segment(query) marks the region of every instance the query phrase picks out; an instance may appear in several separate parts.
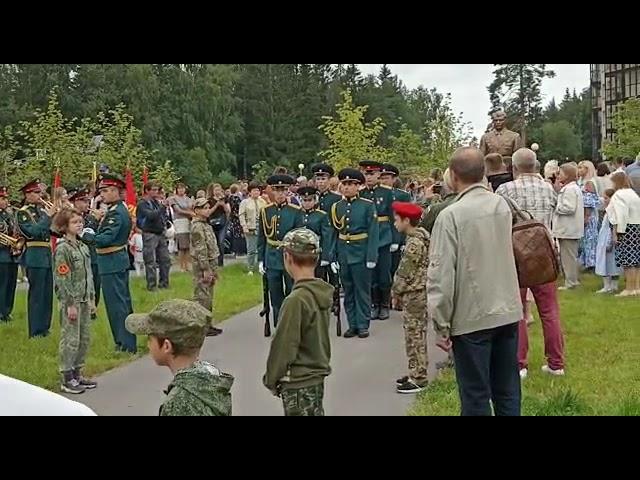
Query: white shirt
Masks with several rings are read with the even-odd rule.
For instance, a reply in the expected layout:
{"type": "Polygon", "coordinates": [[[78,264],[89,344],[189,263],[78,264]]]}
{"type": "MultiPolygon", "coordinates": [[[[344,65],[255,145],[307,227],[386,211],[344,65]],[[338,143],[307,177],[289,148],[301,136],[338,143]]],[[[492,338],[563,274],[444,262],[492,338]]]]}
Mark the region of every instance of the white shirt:
{"type": "Polygon", "coordinates": [[[610,223],[615,226],[618,233],[625,233],[628,225],[640,225],[640,198],[633,189],[627,188],[617,190],[612,198],[609,205],[606,209],[610,223]]]}
{"type": "Polygon", "coordinates": [[[43,389],[12,378],[0,375],[0,416],[98,416],[89,407],[43,389]]]}

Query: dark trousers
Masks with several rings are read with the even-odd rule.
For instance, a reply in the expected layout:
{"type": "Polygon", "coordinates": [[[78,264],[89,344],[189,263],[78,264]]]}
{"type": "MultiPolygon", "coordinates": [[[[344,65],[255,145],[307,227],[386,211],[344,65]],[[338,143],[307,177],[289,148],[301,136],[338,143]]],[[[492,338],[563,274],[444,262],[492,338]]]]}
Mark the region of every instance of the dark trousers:
{"type": "Polygon", "coordinates": [[[350,330],[357,332],[369,329],[371,320],[371,293],[372,271],[366,268],[366,264],[358,264],[350,265],[345,263],[341,265],[340,276],[345,293],[344,304],[347,315],[350,330]]]}
{"type": "Polygon", "coordinates": [[[392,253],[391,254],[391,275],[392,283],[396,272],[399,266],[402,255],[401,249],[397,251],[392,253]]]}
{"type": "Polygon", "coordinates": [[[168,248],[168,242],[165,236],[161,234],[149,233],[145,232],[143,235],[143,257],[145,265],[146,280],[148,289],[156,288],[157,283],[160,288],[168,288],[169,284],[169,277],[171,265],[171,260],[168,248]],[[157,276],[157,270],[159,270],[159,282],[157,276]]]}
{"type": "Polygon", "coordinates": [[[27,268],[26,270],[29,283],[28,296],[28,312],[29,338],[48,336],[51,325],[53,296],[53,274],[51,268],[27,268]]]}
{"type": "Polygon", "coordinates": [[[97,264],[92,263],[91,265],[95,294],[95,304],[96,308],[99,305],[100,299],[101,280],[97,264]]]}
{"type": "Polygon", "coordinates": [[[227,232],[227,224],[219,228],[213,229],[216,236],[217,241],[220,254],[218,258],[218,263],[219,267],[224,267],[225,249],[225,240],[227,232]]]}
{"type": "Polygon", "coordinates": [[[271,301],[271,305],[273,310],[274,325],[277,325],[279,318],[279,313],[284,299],[291,293],[293,282],[290,276],[286,272],[282,270],[268,269],[266,273],[269,287],[269,293],[271,301]]]}
{"type": "MultiPolygon", "coordinates": [[[[372,304],[378,306],[382,303],[388,303],[390,296],[389,292],[390,292],[392,284],[391,269],[392,264],[391,259],[390,245],[381,247],[378,252],[378,262],[375,269],[372,272],[372,296],[373,300],[372,304]]],[[[390,305],[384,305],[388,307],[390,305]]]]}
{"type": "Polygon", "coordinates": [[[18,264],[14,263],[2,263],[0,266],[0,321],[4,320],[13,312],[16,288],[18,271],[18,264]]]}
{"type": "Polygon", "coordinates": [[[129,285],[129,271],[124,271],[111,274],[102,275],[101,281],[105,305],[113,337],[118,351],[124,351],[130,353],[137,353],[136,336],[127,331],[125,327],[125,323],[126,319],[133,311],[129,285]]]}
{"type": "Polygon", "coordinates": [[[518,323],[491,329],[452,337],[456,373],[462,409],[462,416],[492,416],[491,402],[496,416],[521,416],[521,386],[517,359],[518,343],[518,323]]]}

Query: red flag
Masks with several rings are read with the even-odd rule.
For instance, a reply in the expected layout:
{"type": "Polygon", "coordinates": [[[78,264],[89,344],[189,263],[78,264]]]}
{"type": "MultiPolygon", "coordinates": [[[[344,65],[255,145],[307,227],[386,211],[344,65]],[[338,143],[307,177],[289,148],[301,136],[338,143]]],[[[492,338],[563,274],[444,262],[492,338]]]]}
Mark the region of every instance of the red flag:
{"type": "Polygon", "coordinates": [[[143,184],[143,189],[145,188],[149,181],[149,172],[147,167],[146,164],[143,168],[142,180],[143,184]]]}
{"type": "Polygon", "coordinates": [[[125,176],[126,190],[125,201],[127,205],[130,209],[137,205],[137,195],[132,173],[129,167],[127,167],[125,176]]]}

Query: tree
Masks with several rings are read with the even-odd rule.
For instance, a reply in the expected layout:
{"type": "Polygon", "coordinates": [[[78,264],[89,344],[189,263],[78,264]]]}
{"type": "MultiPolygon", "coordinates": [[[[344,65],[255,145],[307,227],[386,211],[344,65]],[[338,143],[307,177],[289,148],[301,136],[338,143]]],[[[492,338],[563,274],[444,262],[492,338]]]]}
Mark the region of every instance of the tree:
{"type": "Polygon", "coordinates": [[[618,106],[617,110],[613,118],[613,127],[616,133],[613,141],[606,141],[603,149],[603,153],[608,159],[628,157],[634,158],[640,154],[640,98],[632,98],[618,106]]]}
{"type": "Polygon", "coordinates": [[[342,93],[343,102],[337,105],[337,118],[325,116],[323,125],[319,127],[327,137],[328,148],[318,154],[328,160],[336,170],[351,166],[364,159],[381,160],[385,159],[385,150],[377,144],[385,125],[379,117],[368,123],[364,121],[368,106],[355,106],[350,89],[342,93]]]}
{"type": "Polygon", "coordinates": [[[527,141],[527,127],[542,115],[542,99],[541,88],[544,78],[555,78],[555,72],[548,70],[546,64],[493,64],[497,67],[494,73],[495,79],[488,88],[493,112],[503,109],[512,121],[515,129],[519,129],[525,145],[527,141]]]}
{"type": "Polygon", "coordinates": [[[433,166],[429,164],[427,152],[423,136],[414,132],[404,123],[400,128],[398,136],[391,136],[388,151],[387,160],[395,165],[404,173],[408,171],[412,173],[419,173],[426,172],[433,166]]]}
{"type": "Polygon", "coordinates": [[[179,177],[176,173],[170,161],[167,160],[164,164],[157,167],[151,172],[151,179],[161,185],[167,194],[171,193],[179,179],[179,177]]]}
{"type": "Polygon", "coordinates": [[[541,159],[550,159],[563,160],[567,158],[574,160],[578,159],[581,152],[581,141],[572,124],[565,120],[561,120],[557,122],[548,122],[543,125],[542,130],[542,140],[541,144],[542,148],[541,155],[541,159]]]}

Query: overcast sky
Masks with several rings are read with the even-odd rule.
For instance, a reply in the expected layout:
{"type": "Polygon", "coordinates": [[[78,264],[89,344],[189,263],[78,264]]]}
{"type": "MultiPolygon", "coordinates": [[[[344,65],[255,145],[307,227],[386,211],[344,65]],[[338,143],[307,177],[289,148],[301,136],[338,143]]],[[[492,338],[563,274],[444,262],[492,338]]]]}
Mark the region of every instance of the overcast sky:
{"type": "MultiPolygon", "coordinates": [[[[389,64],[392,71],[410,88],[414,88],[423,85],[428,88],[436,87],[441,93],[451,93],[454,110],[458,112],[463,112],[465,121],[471,122],[478,138],[483,134],[489,121],[487,114],[490,108],[489,95],[487,89],[493,78],[492,73],[494,69],[493,64],[389,64]]],[[[559,103],[566,88],[581,90],[589,85],[589,64],[549,64],[548,67],[555,71],[557,76],[553,79],[545,79],[543,86],[544,104],[548,103],[554,96],[559,103]]],[[[358,64],[364,74],[378,73],[382,64],[358,64]]]]}

